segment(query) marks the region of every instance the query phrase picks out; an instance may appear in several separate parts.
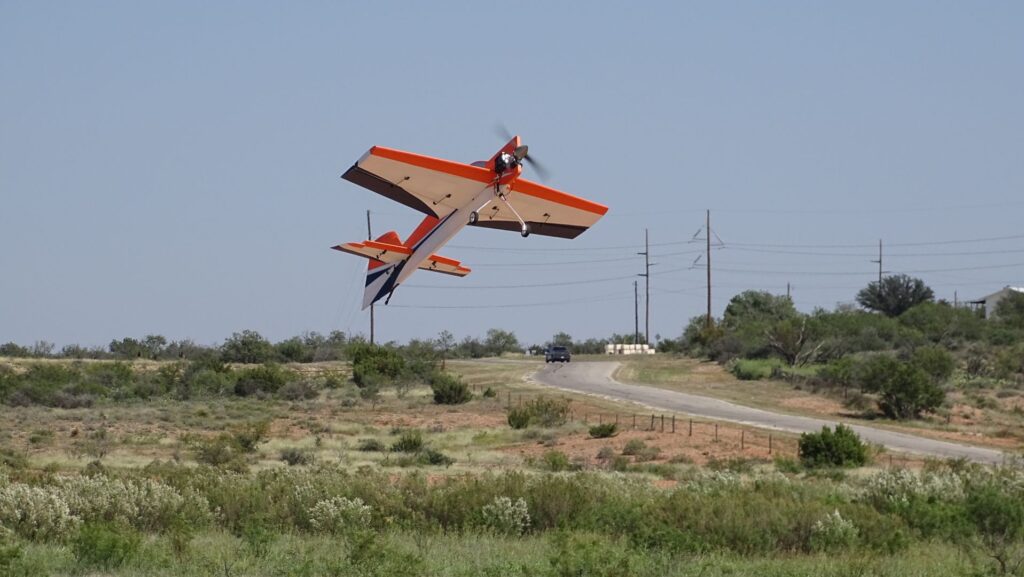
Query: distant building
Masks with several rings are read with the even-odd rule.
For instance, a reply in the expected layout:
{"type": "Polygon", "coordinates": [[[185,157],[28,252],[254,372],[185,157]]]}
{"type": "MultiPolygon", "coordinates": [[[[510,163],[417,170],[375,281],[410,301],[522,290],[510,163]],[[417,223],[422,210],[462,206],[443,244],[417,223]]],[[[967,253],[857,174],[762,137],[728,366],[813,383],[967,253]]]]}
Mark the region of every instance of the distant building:
{"type": "Polygon", "coordinates": [[[970,303],[984,308],[984,315],[987,320],[995,317],[998,304],[1012,292],[1024,293],[1024,287],[1016,287],[1006,286],[1003,289],[974,301],[970,301],[970,303]]]}

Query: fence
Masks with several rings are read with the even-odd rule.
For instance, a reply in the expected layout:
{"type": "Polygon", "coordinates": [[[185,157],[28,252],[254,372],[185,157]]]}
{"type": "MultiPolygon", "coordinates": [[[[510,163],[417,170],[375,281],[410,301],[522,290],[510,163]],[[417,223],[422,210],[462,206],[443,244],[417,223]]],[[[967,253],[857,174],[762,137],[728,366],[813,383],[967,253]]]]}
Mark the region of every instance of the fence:
{"type": "MultiPolygon", "coordinates": [[[[677,436],[683,445],[692,438],[708,438],[712,442],[743,451],[759,452],[767,457],[780,457],[798,459],[798,441],[792,434],[779,434],[690,417],[683,417],[673,413],[635,413],[577,410],[572,407],[572,401],[563,395],[562,399],[570,403],[569,422],[578,422],[585,425],[614,423],[622,429],[677,436]]],[[[906,467],[909,463],[921,460],[898,454],[886,453],[876,457],[877,464],[891,467],[906,467]]],[[[506,391],[503,396],[507,409],[545,396],[531,395],[506,391]]]]}

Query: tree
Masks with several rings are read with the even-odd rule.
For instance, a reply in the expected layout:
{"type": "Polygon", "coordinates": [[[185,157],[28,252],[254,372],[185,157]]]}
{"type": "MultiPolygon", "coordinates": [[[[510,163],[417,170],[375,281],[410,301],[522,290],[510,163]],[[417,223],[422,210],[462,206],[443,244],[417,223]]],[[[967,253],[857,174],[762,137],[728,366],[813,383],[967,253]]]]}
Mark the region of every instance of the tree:
{"type": "Polygon", "coordinates": [[[441,361],[442,359],[441,370],[445,369],[446,360],[449,353],[455,345],[455,340],[453,334],[447,330],[442,330],[438,335],[436,342],[437,346],[441,353],[441,361]]]}
{"type": "Polygon", "coordinates": [[[736,329],[743,325],[755,323],[764,323],[780,321],[797,316],[797,312],[794,307],[790,297],[773,295],[766,291],[747,290],[733,297],[725,309],[723,317],[723,324],[728,328],[736,329]]]}
{"type": "Polygon", "coordinates": [[[998,303],[995,312],[996,317],[1002,323],[1009,327],[1019,329],[1024,329],[1024,292],[1020,292],[1012,290],[998,303]]]}
{"type": "Polygon", "coordinates": [[[550,342],[550,346],[554,346],[573,347],[573,341],[572,336],[564,332],[560,332],[555,334],[550,342]]]}
{"type": "Polygon", "coordinates": [[[240,333],[235,333],[225,341],[221,348],[222,359],[226,362],[260,364],[271,360],[274,356],[274,349],[270,342],[255,331],[245,330],[240,333]]]}
{"type": "Polygon", "coordinates": [[[769,346],[792,367],[801,366],[818,358],[823,352],[825,341],[816,341],[808,327],[807,318],[792,318],[776,322],[766,333],[769,346]]]}
{"type": "Polygon", "coordinates": [[[510,331],[492,328],[487,331],[484,347],[489,355],[499,356],[506,352],[517,352],[521,351],[521,347],[514,333],[510,331]]]}
{"type": "Polygon", "coordinates": [[[897,317],[914,306],[934,300],[934,292],[920,279],[911,277],[907,275],[900,274],[885,277],[878,281],[873,281],[858,293],[857,302],[866,309],[878,312],[890,317],[897,317]]]}

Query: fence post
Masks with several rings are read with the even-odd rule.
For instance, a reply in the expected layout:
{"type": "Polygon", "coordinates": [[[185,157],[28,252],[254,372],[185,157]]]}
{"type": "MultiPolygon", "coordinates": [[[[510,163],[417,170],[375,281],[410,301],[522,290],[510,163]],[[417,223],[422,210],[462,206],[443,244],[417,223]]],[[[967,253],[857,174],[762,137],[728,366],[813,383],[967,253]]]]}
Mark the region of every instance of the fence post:
{"type": "Polygon", "coordinates": [[[689,425],[688,436],[692,437],[693,429],[693,422],[692,418],[690,419],[689,420],[689,425]]]}
{"type": "Polygon", "coordinates": [[[507,394],[507,407],[510,408],[511,408],[511,392],[510,390],[507,394]]]}
{"type": "Polygon", "coordinates": [[[714,441],[717,442],[718,440],[718,425],[719,424],[715,423],[714,428],[714,441]]]}
{"type": "Polygon", "coordinates": [[[745,449],[745,430],[741,430],[741,451],[745,449]]]}
{"type": "Polygon", "coordinates": [[[617,412],[615,414],[615,422],[616,428],[619,424],[619,416],[617,412]]]}
{"type": "Polygon", "coordinates": [[[655,430],[655,415],[651,413],[650,429],[648,430],[653,431],[655,430]]]}
{"type": "Polygon", "coordinates": [[[773,438],[771,433],[769,433],[768,446],[768,452],[770,456],[773,452],[773,448],[772,444],[773,438]]]}
{"type": "Polygon", "coordinates": [[[636,414],[633,414],[632,417],[632,429],[635,430],[636,428],[636,414]]]}
{"type": "Polygon", "coordinates": [[[672,424],[671,422],[672,430],[673,435],[676,431],[676,417],[674,413],[672,416],[672,424]]]}
{"type": "Polygon", "coordinates": [[[665,429],[665,418],[663,413],[660,417],[661,425],[661,427],[660,432],[664,433],[665,429]]]}
{"type": "Polygon", "coordinates": [[[599,419],[599,425],[603,424],[603,414],[599,413],[598,415],[599,419]]]}

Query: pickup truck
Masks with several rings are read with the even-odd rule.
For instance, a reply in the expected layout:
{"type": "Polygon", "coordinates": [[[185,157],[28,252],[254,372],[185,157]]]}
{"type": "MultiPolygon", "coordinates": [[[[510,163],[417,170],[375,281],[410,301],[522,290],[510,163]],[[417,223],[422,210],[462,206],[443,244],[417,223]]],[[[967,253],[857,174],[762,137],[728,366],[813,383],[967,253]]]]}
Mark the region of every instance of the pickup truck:
{"type": "Polygon", "coordinates": [[[552,346],[545,350],[545,363],[556,362],[570,362],[571,358],[571,354],[567,348],[563,346],[552,346]]]}

